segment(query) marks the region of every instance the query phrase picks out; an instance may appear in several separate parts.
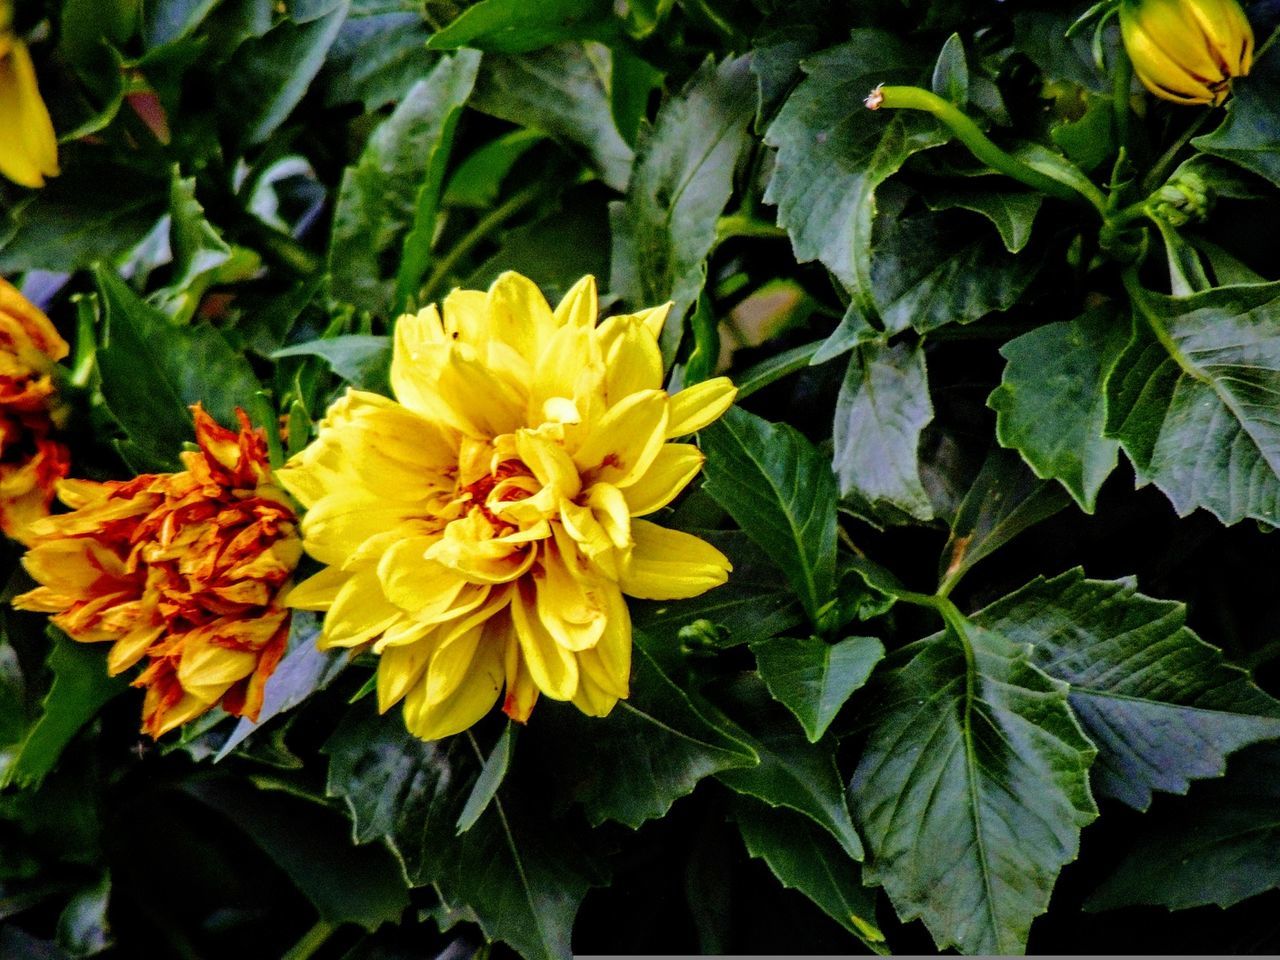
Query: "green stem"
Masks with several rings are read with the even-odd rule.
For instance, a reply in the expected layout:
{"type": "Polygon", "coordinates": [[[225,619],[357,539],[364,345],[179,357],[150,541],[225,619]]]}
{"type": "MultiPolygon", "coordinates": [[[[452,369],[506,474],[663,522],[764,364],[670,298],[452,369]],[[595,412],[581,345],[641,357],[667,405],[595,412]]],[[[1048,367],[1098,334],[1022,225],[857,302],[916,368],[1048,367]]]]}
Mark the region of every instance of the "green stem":
{"type": "Polygon", "coordinates": [[[737,378],[737,398],[739,402],[747,396],[779,380],[808,366],[812,358],[826,340],[819,340],[784,352],[749,368],[737,378]]]}
{"type": "Polygon", "coordinates": [[[339,926],[324,920],[319,920],[282,956],[282,960],[308,960],[314,952],[326,943],[328,939],[339,926]]]}
{"type": "Polygon", "coordinates": [[[1106,208],[1100,191],[1095,191],[1096,196],[1087,194],[1067,184],[1046,175],[1019,160],[1000,148],[985,135],[975,122],[950,102],[924,89],[910,86],[879,86],[871,93],[866,102],[869,109],[913,109],[930,113],[946,126],[970,151],[975,157],[990,167],[1044,194],[1069,201],[1076,201],[1083,198],[1101,212],[1106,208]]]}
{"type": "Polygon", "coordinates": [[[1177,156],[1188,143],[1201,129],[1213,113],[1212,108],[1204,108],[1198,116],[1188,126],[1178,138],[1160,157],[1143,180],[1143,192],[1149,193],[1158,188],[1166,179],[1177,156]]]}
{"type": "Polygon", "coordinates": [[[1123,149],[1127,147],[1129,140],[1130,116],[1130,92],[1133,74],[1132,63],[1122,45],[1117,48],[1116,58],[1112,68],[1113,78],[1113,116],[1117,147],[1123,149]]]}
{"type": "Polygon", "coordinates": [[[541,189],[537,187],[530,187],[513,195],[478,221],[437,263],[422,289],[421,303],[431,303],[442,283],[449,275],[455,265],[494,230],[540,195],[541,189]]]}
{"type": "Polygon", "coordinates": [[[720,217],[717,222],[715,242],[717,246],[724,241],[733,237],[776,238],[785,238],[789,235],[786,230],[770,222],[748,214],[740,213],[720,217]]]}
{"type": "Polygon", "coordinates": [[[1179,346],[1169,333],[1162,320],[1151,308],[1147,300],[1147,291],[1141,286],[1135,267],[1131,266],[1123,271],[1122,278],[1125,288],[1136,311],[1142,316],[1157,339],[1182,371],[1197,381],[1209,382],[1204,373],[1197,369],[1189,362],[1179,346]]]}

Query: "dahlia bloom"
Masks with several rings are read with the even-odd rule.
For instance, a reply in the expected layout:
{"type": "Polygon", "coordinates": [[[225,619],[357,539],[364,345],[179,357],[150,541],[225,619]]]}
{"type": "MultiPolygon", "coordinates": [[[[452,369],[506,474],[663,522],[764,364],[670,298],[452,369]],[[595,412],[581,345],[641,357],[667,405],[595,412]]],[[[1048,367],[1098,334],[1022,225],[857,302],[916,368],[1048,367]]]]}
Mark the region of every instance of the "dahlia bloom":
{"type": "Polygon", "coordinates": [[[62,481],[57,491],[71,511],[32,524],[32,544],[22,563],[40,586],[14,599],[17,608],[50,613],[55,624],[76,641],[112,643],[107,665],[112,676],[144,661],[134,685],[145,688],[142,730],[155,738],[217,705],[230,713],[256,719],[262,704],[264,686],[286,649],[290,613],[281,600],[302,552],[294,514],[286,495],[272,482],[265,439],[240,412],[240,432],[224,429],[197,405],[194,409],[198,450],[181,454],[185,470],[175,473],[142,475],[128,481],[62,481]]]}
{"type": "Polygon", "coordinates": [[[48,110],[40,94],[31,57],[24,42],[12,32],[13,5],[11,0],[0,0],[0,132],[0,174],[20,185],[33,188],[43,186],[46,177],[58,175],[57,141],[48,110]]]}
{"type": "Polygon", "coordinates": [[[42,311],[29,302],[15,287],[0,278],[0,529],[9,537],[25,542],[30,523],[47,515],[57,481],[67,474],[70,456],[65,445],[53,437],[65,412],[57,400],[54,365],[68,354],[68,346],[42,311]]]}
{"type": "Polygon", "coordinates": [[[390,380],[397,400],[352,389],[329,409],[316,440],[279,472],[279,480],[308,510],[302,522],[305,550],[329,567],[294,589],[290,606],[325,611],[323,646],[370,647],[378,655],[377,692],[382,712],[403,699],[407,729],[426,740],[466,730],[491,708],[505,684],[504,712],[520,722],[527,719],[539,694],[571,702],[588,715],[604,716],[629,692],[631,629],[625,596],[670,600],[694,596],[724,582],[731,565],[719,551],[696,537],[641,519],[668,504],[698,473],[704,458],[693,444],[668,442],[706,427],[730,406],[736,389],[722,377],[669,396],[662,388],[662,362],[657,340],[668,306],[597,322],[596,283],[586,276],[553,311],[532,281],[507,272],[488,291],[454,290],[442,304],[398,319],[390,380]]]}

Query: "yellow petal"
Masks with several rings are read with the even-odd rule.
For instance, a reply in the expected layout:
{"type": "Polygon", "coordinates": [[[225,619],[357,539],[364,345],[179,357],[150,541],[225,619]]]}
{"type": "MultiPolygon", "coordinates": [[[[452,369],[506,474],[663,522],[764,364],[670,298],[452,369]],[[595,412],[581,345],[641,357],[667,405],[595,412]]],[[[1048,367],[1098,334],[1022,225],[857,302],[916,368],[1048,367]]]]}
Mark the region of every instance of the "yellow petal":
{"type": "Polygon", "coordinates": [[[574,695],[578,681],[578,667],[573,653],[561,646],[543,625],[536,612],[536,600],[521,590],[513,599],[510,607],[512,624],[520,644],[521,654],[534,682],[542,692],[553,699],[568,700],[574,695]]]}
{"type": "Polygon", "coordinates": [[[544,296],[533,282],[519,273],[507,270],[495,280],[488,292],[489,325],[487,333],[489,338],[509,346],[530,365],[536,362],[543,346],[559,326],[544,296]]]}
{"type": "Polygon", "coordinates": [[[555,488],[557,498],[574,499],[581,490],[579,473],[574,461],[565,451],[563,445],[527,429],[518,431],[515,436],[516,448],[520,458],[542,485],[555,488]]]}
{"type": "Polygon", "coordinates": [[[337,567],[327,567],[306,580],[292,587],[285,596],[285,603],[291,608],[316,611],[323,611],[332,606],[341,588],[350,579],[351,574],[337,567]]]}
{"type": "Polygon", "coordinates": [[[718,377],[700,383],[682,390],[670,398],[670,410],[666,435],[667,439],[693,434],[707,426],[723,415],[732,404],[738,390],[727,377],[718,377]]]}
{"type": "Polygon", "coordinates": [[[523,659],[519,642],[508,620],[503,662],[506,691],[502,710],[513,720],[520,723],[526,723],[539,696],[539,691],[523,659]]]}
{"type": "Polygon", "coordinates": [[[635,520],[632,525],[634,548],[618,582],[624,594],[643,599],[666,600],[694,597],[726,581],[731,565],[725,556],[705,541],[686,533],[667,529],[644,520],[635,520]]]}
{"type": "Polygon", "coordinates": [[[108,674],[114,676],[134,665],[145,655],[149,647],[164,633],[165,623],[141,624],[132,629],[115,643],[109,653],[107,663],[108,674]]]}
{"type": "Polygon", "coordinates": [[[528,540],[541,531],[525,531],[503,537],[495,537],[492,525],[479,510],[474,510],[467,516],[449,523],[440,539],[428,549],[427,558],[448,567],[467,580],[476,583],[504,583],[513,581],[528,571],[536,558],[536,546],[528,540]]]}
{"type": "Polygon", "coordinates": [[[691,444],[666,443],[645,473],[622,491],[632,517],[643,516],[654,512],[670,503],[697,475],[706,458],[697,447],[691,444]]]}
{"type": "Polygon", "coordinates": [[[574,652],[585,650],[596,645],[604,632],[606,624],[606,603],[598,579],[581,577],[570,570],[558,547],[550,547],[542,552],[543,576],[536,581],[536,611],[541,623],[561,647],[574,652]]]}
{"type": "MultiPolygon", "coordinates": [[[[428,695],[428,684],[420,684],[411,689],[405,700],[404,715],[406,726],[413,735],[425,740],[435,740],[464,731],[481,719],[493,706],[503,683],[502,643],[493,643],[486,638],[479,642],[472,657],[450,693],[439,701],[431,702],[428,695]]],[[[436,665],[434,656],[429,670],[435,671],[436,665]]]]}
{"type": "Polygon", "coordinates": [[[664,440],[668,421],[667,396],[660,390],[651,390],[632,394],[608,410],[591,428],[585,440],[574,454],[574,460],[582,472],[592,472],[595,478],[617,485],[623,485],[644,474],[657,455],[664,440]]]}
{"type": "Polygon", "coordinates": [[[39,92],[32,60],[25,44],[12,38],[7,54],[0,57],[0,132],[0,174],[23,186],[34,188],[43,186],[45,177],[58,175],[56,137],[48,111],[39,92]]]}
{"type": "Polygon", "coordinates": [[[403,698],[414,685],[420,684],[428,663],[432,646],[429,640],[417,643],[388,648],[382,652],[378,662],[376,685],[379,713],[384,713],[403,698]]]}
{"type": "Polygon", "coordinates": [[[606,368],[604,387],[606,403],[613,405],[635,392],[662,388],[663,370],[662,357],[657,343],[638,317],[622,316],[608,319],[598,328],[597,335],[600,340],[606,368]]]}
{"type": "Polygon", "coordinates": [[[403,618],[404,612],[384,598],[375,570],[363,570],[353,574],[338,592],[324,619],[321,647],[326,649],[335,646],[351,647],[363,644],[375,638],[403,618]]]}
{"type": "Polygon", "coordinates": [[[595,326],[598,310],[598,298],[596,282],[594,276],[588,275],[581,278],[565,295],[555,309],[554,316],[556,325],[562,327],[567,325],[585,328],[591,328],[595,326]]]}
{"type": "Polygon", "coordinates": [[[605,582],[599,587],[606,603],[606,628],[598,643],[591,649],[578,653],[580,683],[588,678],[596,689],[616,699],[629,696],[629,680],[632,657],[632,632],[629,612],[621,591],[616,584],[605,582]]]}
{"type": "Polygon", "coordinates": [[[466,581],[455,571],[426,558],[426,553],[437,538],[413,537],[400,541],[389,547],[380,560],[377,570],[383,593],[390,602],[400,607],[419,622],[428,623],[446,619],[466,581]]]}
{"type": "Polygon", "coordinates": [[[414,520],[422,509],[419,503],[376,499],[364,491],[357,490],[347,493],[334,493],[321,499],[309,509],[302,522],[304,542],[307,552],[321,562],[330,565],[340,565],[349,556],[357,551],[368,539],[414,520]]]}

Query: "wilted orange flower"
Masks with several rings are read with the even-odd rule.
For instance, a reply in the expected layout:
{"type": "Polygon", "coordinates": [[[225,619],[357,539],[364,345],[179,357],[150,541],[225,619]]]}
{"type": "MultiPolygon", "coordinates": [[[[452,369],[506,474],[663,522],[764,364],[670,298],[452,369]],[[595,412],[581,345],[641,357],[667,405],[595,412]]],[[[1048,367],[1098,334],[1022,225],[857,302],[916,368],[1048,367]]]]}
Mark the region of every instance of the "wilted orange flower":
{"type": "Polygon", "coordinates": [[[128,481],[62,481],[57,492],[72,512],[45,518],[32,526],[33,544],[22,562],[41,586],[14,599],[16,608],[51,613],[53,622],[76,641],[113,643],[107,666],[113,676],[145,659],[145,666],[133,685],[146,688],[142,730],[155,738],[217,705],[230,713],[256,719],[262,704],[264,686],[285,651],[290,615],[281,600],[302,551],[294,514],[286,495],[273,483],[263,432],[252,429],[241,411],[239,433],[224,429],[197,405],[194,409],[198,451],[182,453],[184,472],[143,475],[128,481]]]}
{"type": "Polygon", "coordinates": [[[47,515],[56,483],[68,473],[69,455],[66,447],[53,436],[63,417],[63,410],[56,397],[55,362],[67,356],[68,346],[45,315],[8,282],[0,278],[0,530],[12,538],[26,542],[26,530],[30,523],[47,515]]]}

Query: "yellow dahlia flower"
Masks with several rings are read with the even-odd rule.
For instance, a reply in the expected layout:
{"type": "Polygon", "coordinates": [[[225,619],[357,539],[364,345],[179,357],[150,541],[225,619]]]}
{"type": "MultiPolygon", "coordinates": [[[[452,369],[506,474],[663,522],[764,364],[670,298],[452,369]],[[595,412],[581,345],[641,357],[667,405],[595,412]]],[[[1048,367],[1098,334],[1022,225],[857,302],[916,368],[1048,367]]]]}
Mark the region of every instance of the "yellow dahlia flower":
{"type": "Polygon", "coordinates": [[[1146,88],[1158,97],[1185,104],[1221,104],[1228,95],[1231,78],[1248,75],[1252,64],[1254,37],[1249,20],[1236,0],[1121,0],[1120,23],[1123,42],[1137,75],[1146,88]]]}
{"type": "Polygon", "coordinates": [[[39,92],[32,60],[25,43],[12,32],[12,0],[0,0],[0,174],[20,185],[33,188],[43,186],[45,177],[56,176],[58,172],[56,137],[48,110],[39,92]]]}
{"type": "Polygon", "coordinates": [[[304,547],[328,568],[295,588],[289,605],[326,611],[322,645],[356,647],[369,644],[380,657],[376,685],[382,712],[403,699],[406,725],[416,736],[432,740],[464,730],[490,710],[505,684],[504,712],[526,721],[540,692],[601,717],[630,692],[631,627],[624,595],[652,599],[690,598],[724,582],[731,565],[719,551],[696,537],[641,519],[668,504],[698,473],[704,458],[694,445],[669,441],[704,428],[729,408],[736,391],[725,377],[670,395],[662,389],[662,363],[657,340],[668,306],[598,321],[594,278],[585,277],[553,311],[531,280],[506,272],[487,291],[455,290],[442,304],[398,319],[390,378],[397,400],[352,389],[329,409],[316,440],[278,473],[281,482],[308,509],[302,523],[304,547]]]}
{"type": "Polygon", "coordinates": [[[146,660],[134,684],[145,688],[142,731],[155,738],[215,706],[255,720],[262,705],[264,686],[285,651],[290,613],[281,601],[302,551],[289,498],[272,483],[264,434],[251,428],[242,413],[239,433],[222,428],[198,406],[194,409],[198,450],[181,454],[186,470],[176,473],[143,475],[128,481],[62,481],[58,495],[73,510],[33,523],[33,544],[22,563],[40,586],[14,599],[14,607],[53,614],[52,621],[76,641],[113,643],[106,662],[112,676],[146,660]]]}
{"type": "Polygon", "coordinates": [[[56,436],[66,411],[56,391],[56,362],[66,357],[69,347],[43,312],[25,298],[16,288],[0,277],[0,528],[7,537],[26,542],[30,524],[47,515],[56,484],[69,470],[69,450],[56,436]]]}

